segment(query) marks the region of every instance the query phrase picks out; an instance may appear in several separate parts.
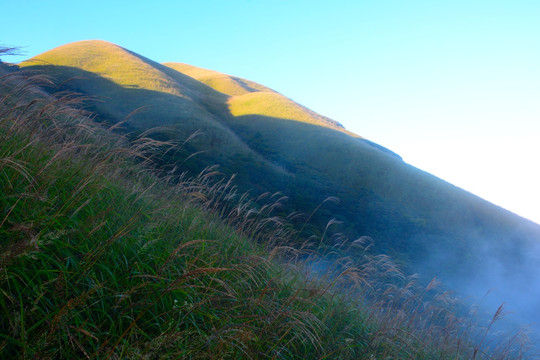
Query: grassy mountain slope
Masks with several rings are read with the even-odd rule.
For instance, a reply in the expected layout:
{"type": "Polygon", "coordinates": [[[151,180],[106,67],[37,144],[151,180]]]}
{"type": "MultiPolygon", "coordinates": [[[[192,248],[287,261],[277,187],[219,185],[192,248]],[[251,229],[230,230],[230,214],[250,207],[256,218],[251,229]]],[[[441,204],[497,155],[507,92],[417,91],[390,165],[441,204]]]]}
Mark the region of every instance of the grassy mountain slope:
{"type": "Polygon", "coordinates": [[[404,358],[425,359],[485,359],[495,356],[520,358],[513,343],[502,342],[495,353],[471,342],[477,334],[453,316],[450,297],[434,291],[434,283],[423,289],[414,285],[414,278],[405,277],[387,257],[371,255],[360,241],[330,249],[333,269],[322,269],[331,258],[322,256],[325,248],[303,252],[286,246],[296,234],[273,210],[279,208],[280,197],[269,196],[266,206],[257,205],[237,193],[230,181],[213,180],[210,172],[195,178],[177,177],[171,172],[166,177],[151,159],[158,159],[167,143],[146,138],[147,147],[131,141],[76,109],[79,103],[65,93],[50,95],[33,85],[34,80],[18,72],[0,77],[0,299],[0,357],[30,359],[86,358],[285,359],[327,358],[340,359],[404,358]],[[363,256],[352,259],[345,257],[348,247],[362,248],[363,256]]]}
{"type": "Polygon", "coordinates": [[[182,64],[173,63],[159,64],[115,45],[100,41],[87,41],[67,45],[50,51],[22,64],[25,68],[43,70],[62,83],[64,88],[99,99],[92,109],[103,119],[113,124],[122,121],[128,113],[138,107],[146,107],[127,121],[126,131],[142,132],[156,126],[169,126],[175,130],[157,135],[158,139],[180,140],[201,129],[204,133],[183,147],[179,153],[166,153],[162,160],[164,165],[182,164],[197,171],[209,165],[219,164],[225,174],[237,173],[240,186],[260,194],[267,190],[282,191],[291,198],[290,206],[294,209],[309,212],[328,196],[339,196],[342,206],[321,209],[312,219],[320,226],[333,216],[345,224],[334,228],[351,236],[369,235],[375,239],[375,249],[394,255],[411,269],[424,270],[427,274],[450,278],[457,273],[466,276],[486,257],[485,247],[491,248],[489,255],[506,265],[525,262],[528,245],[539,240],[540,227],[407,164],[390,151],[349,133],[336,122],[313,112],[270,89],[246,80],[182,64]],[[187,155],[198,151],[205,152],[185,162],[187,155]]]}

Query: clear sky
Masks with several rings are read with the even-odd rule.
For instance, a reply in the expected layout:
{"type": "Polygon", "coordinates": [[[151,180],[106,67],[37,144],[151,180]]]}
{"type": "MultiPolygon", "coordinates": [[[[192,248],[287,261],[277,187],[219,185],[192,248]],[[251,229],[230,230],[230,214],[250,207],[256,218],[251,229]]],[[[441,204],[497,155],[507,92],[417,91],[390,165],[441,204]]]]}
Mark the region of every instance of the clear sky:
{"type": "Polygon", "coordinates": [[[101,39],[110,41],[159,62],[171,61],[182,62],[250,79],[270,87],[315,111],[339,121],[347,128],[400,154],[405,161],[540,224],[540,1],[536,0],[446,0],[339,0],[325,1],[283,0],[101,1],[54,1],[0,0],[0,9],[3,13],[0,34],[0,45],[24,46],[25,55],[4,60],[16,62],[69,42],[90,39],[101,39]]]}

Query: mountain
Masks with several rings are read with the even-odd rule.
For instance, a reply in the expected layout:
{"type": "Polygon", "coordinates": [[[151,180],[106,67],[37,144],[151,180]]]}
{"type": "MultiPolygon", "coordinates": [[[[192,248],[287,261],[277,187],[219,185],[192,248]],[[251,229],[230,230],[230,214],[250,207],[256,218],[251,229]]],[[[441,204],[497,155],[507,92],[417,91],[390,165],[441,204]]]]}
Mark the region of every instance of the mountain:
{"type": "MultiPolygon", "coordinates": [[[[104,119],[81,109],[79,100],[72,91],[54,93],[49,79],[0,61],[0,284],[0,306],[2,311],[0,359],[79,359],[110,358],[133,359],[329,359],[524,359],[529,353],[520,334],[485,338],[494,324],[465,316],[455,307],[456,299],[434,282],[419,285],[387,256],[371,252],[367,239],[325,247],[321,236],[315,246],[292,248],[301,237],[313,234],[314,227],[299,236],[288,220],[276,214],[285,200],[278,192],[254,199],[239,192],[227,178],[208,179],[213,169],[193,178],[162,171],[168,162],[154,163],[172,151],[154,132],[120,129],[121,123],[103,126],[104,119]]],[[[184,162],[175,165],[185,170],[184,162]]],[[[494,317],[501,317],[502,307],[494,317]]]]}
{"type": "MultiPolygon", "coordinates": [[[[419,271],[427,278],[437,276],[454,285],[472,279],[481,283],[486,290],[501,283],[523,282],[539,273],[530,252],[540,243],[540,226],[507,211],[404,162],[400,156],[381,146],[350,132],[337,122],[314,112],[269,88],[251,81],[181,63],[158,63],[109,42],[92,40],[68,44],[46,52],[20,64],[25,69],[43,72],[53,78],[58,85],[49,91],[74,91],[91,99],[88,109],[95,112],[97,121],[120,125],[119,129],[131,139],[146,135],[181,143],[176,150],[164,153],[160,160],[163,168],[196,173],[216,163],[225,175],[237,174],[236,180],[240,189],[256,195],[269,191],[280,191],[291,198],[285,211],[301,211],[308,214],[331,195],[340,198],[339,205],[327,202],[311,217],[309,226],[303,227],[304,220],[297,220],[298,228],[304,228],[305,237],[322,230],[330,219],[335,218],[343,223],[333,225],[330,231],[351,237],[370,236],[377,251],[392,255],[410,271],[419,271]],[[502,268],[494,277],[487,269],[502,268]],[[194,134],[199,134],[185,144],[181,142],[194,134]]],[[[324,240],[331,245],[339,238],[328,236],[324,240]]]]}

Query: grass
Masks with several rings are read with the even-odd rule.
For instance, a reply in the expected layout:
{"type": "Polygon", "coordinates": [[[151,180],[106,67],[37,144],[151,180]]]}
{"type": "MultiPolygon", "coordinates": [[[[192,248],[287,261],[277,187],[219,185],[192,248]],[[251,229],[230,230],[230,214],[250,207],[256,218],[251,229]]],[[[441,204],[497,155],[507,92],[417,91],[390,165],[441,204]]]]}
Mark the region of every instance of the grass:
{"type": "MultiPolygon", "coordinates": [[[[219,164],[223,172],[229,175],[237,173],[244,190],[257,189],[257,196],[266,190],[287,192],[295,208],[305,211],[314,207],[327,196],[334,195],[341,198],[345,206],[336,210],[340,218],[350,224],[349,236],[354,237],[367,234],[380,240],[379,250],[403,257],[405,263],[424,258],[426,254],[435,251],[449,251],[458,238],[461,245],[445,266],[449,271],[465,267],[462,260],[475,257],[488,239],[502,249],[499,256],[520,251],[513,244],[525,245],[537,236],[538,228],[513,215],[411,166],[348,133],[335,122],[312,112],[268,88],[246,80],[183,64],[169,63],[161,65],[118,46],[102,41],[85,41],[66,45],[40,55],[21,65],[33,69],[45,70],[68,90],[79,92],[98,99],[90,109],[100,114],[99,119],[114,124],[122,121],[136,108],[143,109],[123,123],[124,131],[139,133],[155,127],[167,128],[161,139],[183,139],[198,131],[200,135],[186,146],[187,154],[200,153],[183,165],[195,175],[210,165],[219,164]],[[425,234],[438,241],[428,241],[425,234]],[[520,238],[518,242],[508,241],[512,238],[520,238]]],[[[173,166],[189,154],[166,160],[173,166]]],[[[325,217],[316,217],[318,226],[324,226],[325,217]]],[[[432,275],[442,275],[435,269],[430,269],[432,275]]],[[[471,265],[476,260],[465,260],[471,265]]]]}
{"type": "Polygon", "coordinates": [[[265,92],[274,92],[274,91],[266,87],[251,81],[231,76],[215,71],[199,68],[191,65],[180,63],[164,63],[163,65],[195,79],[207,85],[213,89],[228,96],[236,96],[258,91],[265,92]]]}
{"type": "Polygon", "coordinates": [[[234,97],[229,100],[229,107],[231,114],[235,117],[239,117],[245,115],[257,115],[311,124],[326,127],[345,132],[344,128],[340,127],[337,123],[312,112],[280,94],[273,92],[254,92],[234,97]]]}
{"type": "Polygon", "coordinates": [[[282,95],[266,87],[251,81],[209,70],[204,69],[181,63],[165,63],[164,65],[193,78],[224,94],[229,96],[226,100],[229,112],[234,117],[240,117],[244,115],[256,115],[282,119],[311,124],[343,132],[354,137],[358,137],[358,135],[352,133],[343,128],[339,123],[316,113],[296,103],[282,95]]]}
{"type": "MultiPolygon", "coordinates": [[[[323,236],[328,219],[335,218],[343,223],[331,226],[332,231],[341,232],[352,239],[366,235],[375,239],[373,251],[388,254],[409,272],[422,272],[425,284],[435,276],[458,287],[471,281],[471,273],[488,280],[475,282],[470,288],[483,288],[478,294],[493,288],[511,289],[516,285],[534,281],[536,268],[528,250],[538,237],[540,228],[466,192],[415,168],[364,140],[350,136],[335,124],[269,89],[246,80],[185,65],[171,64],[161,65],[120,47],[100,41],[88,41],[64,46],[38,56],[42,61],[23,63],[24,68],[42,70],[54,78],[60,88],[48,87],[54,92],[66,90],[82,94],[94,100],[84,106],[97,114],[96,120],[105,125],[116,126],[115,132],[143,145],[146,138],[172,143],[198,133],[188,142],[154,157],[160,169],[175,170],[175,177],[187,172],[194,177],[210,165],[219,165],[219,171],[229,176],[238,174],[235,181],[241,192],[249,191],[253,196],[280,191],[290,197],[277,212],[282,218],[295,211],[308,212],[330,195],[340,198],[340,206],[328,202],[313,215],[308,225],[298,216],[289,219],[296,229],[304,229],[295,247],[301,246],[303,239],[315,234],[328,246],[334,246],[332,236],[323,236]],[[485,259],[493,259],[494,267],[499,263],[514,272],[503,282],[493,281],[485,259]],[[140,109],[131,116],[134,109],[140,109]]],[[[517,293],[529,293],[525,284],[518,289],[505,292],[502,297],[509,300],[517,293]]],[[[531,318],[538,315],[531,309],[531,318]]]]}
{"type": "MultiPolygon", "coordinates": [[[[80,99],[68,92],[50,96],[34,84],[50,84],[50,80],[17,72],[0,77],[0,292],[0,358],[201,358],[344,359],[455,359],[488,358],[482,339],[477,347],[453,312],[452,299],[447,294],[435,292],[435,282],[422,289],[412,277],[406,277],[387,256],[371,254],[366,237],[352,242],[323,231],[323,236],[332,237],[333,247],[325,248],[323,238],[308,238],[298,247],[299,234],[288,222],[298,215],[277,216],[286,198],[270,192],[255,199],[238,192],[233,179],[220,178],[212,167],[193,178],[155,167],[162,153],[185,144],[147,138],[144,134],[134,139],[119,136],[111,129],[92,121],[92,115],[78,109],[80,99]],[[352,248],[362,256],[349,257],[352,248]]],[[[514,344],[493,355],[508,359],[515,354],[514,344]]]]}
{"type": "Polygon", "coordinates": [[[169,93],[177,96],[184,97],[183,91],[176,82],[168,77],[153,66],[123,48],[107,42],[98,40],[90,40],[65,45],[44,53],[31,60],[28,64],[41,65],[55,65],[78,68],[94,73],[111,81],[120,86],[152,90],[169,93]]]}
{"type": "Polygon", "coordinates": [[[203,95],[215,97],[214,101],[224,101],[218,94],[212,93],[207,88],[213,89],[218,92],[232,97],[230,105],[230,111],[234,117],[249,114],[253,114],[276,117],[315,124],[343,131],[346,131],[334,121],[323,117],[295,103],[283,96],[263,86],[250,81],[203,69],[193,67],[185,64],[169,63],[164,67],[118,46],[104,41],[96,40],[89,40],[65,45],[39,55],[21,65],[26,66],[41,66],[54,65],[64,67],[80,69],[108,80],[121,87],[141,89],[168,94],[201,103],[203,95]],[[191,77],[199,81],[190,81],[191,77]],[[208,85],[206,89],[201,83],[208,85]],[[236,95],[245,95],[237,98],[236,95]]]}
{"type": "MultiPolygon", "coordinates": [[[[270,346],[270,338],[257,339],[250,329],[275,326],[272,317],[281,313],[271,307],[279,305],[260,293],[262,284],[268,284],[269,264],[258,253],[255,244],[237,235],[235,231],[190,204],[194,184],[182,182],[167,191],[168,196],[158,195],[164,190],[157,180],[136,165],[132,156],[147,158],[144,154],[118,145],[111,136],[83,121],[58,118],[56,114],[73,110],[18,100],[18,94],[8,94],[18,102],[3,108],[2,136],[2,313],[7,316],[2,323],[2,352],[7,355],[19,353],[23,358],[44,357],[137,357],[140,351],[147,356],[165,351],[172,357],[207,357],[214,352],[233,357],[247,350],[240,340],[223,341],[233,335],[244,334],[246,343],[252,341],[270,346]],[[51,116],[60,128],[41,127],[41,121],[51,116]],[[261,302],[268,301],[268,313],[263,316],[253,298],[261,302]],[[94,136],[95,131],[112,144],[94,136]]],[[[294,340],[277,331],[275,335],[294,340]]],[[[288,326],[280,324],[285,332],[288,326]]]]}

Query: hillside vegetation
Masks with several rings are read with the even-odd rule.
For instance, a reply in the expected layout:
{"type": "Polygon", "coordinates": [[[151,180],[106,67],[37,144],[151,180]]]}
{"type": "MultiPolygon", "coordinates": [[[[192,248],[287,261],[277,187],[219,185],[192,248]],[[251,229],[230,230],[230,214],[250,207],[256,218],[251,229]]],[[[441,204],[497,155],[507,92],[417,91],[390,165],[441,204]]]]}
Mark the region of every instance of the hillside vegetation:
{"type": "MultiPolygon", "coordinates": [[[[281,194],[264,194],[255,201],[237,191],[233,179],[219,177],[212,167],[191,178],[159,166],[164,153],[187,145],[183,142],[154,139],[141,135],[117,133],[117,128],[80,109],[80,96],[64,92],[50,94],[36,85],[53,86],[48,78],[29,75],[0,63],[0,301],[2,320],[0,324],[0,358],[55,359],[66,358],[100,358],[339,359],[407,358],[412,359],[468,359],[520,357],[520,343],[514,339],[490,345],[484,337],[490,328],[477,330],[454,315],[454,299],[436,291],[436,281],[423,288],[416,285],[415,278],[405,276],[387,256],[370,253],[368,238],[350,242],[344,238],[332,247],[324,246],[324,236],[306,240],[303,246],[291,247],[304,238],[285,218],[276,215],[285,200],[281,194]],[[352,248],[362,256],[346,256],[352,248]]],[[[492,320],[503,316],[501,307],[492,320]]]]}
{"type": "MultiPolygon", "coordinates": [[[[87,108],[98,114],[98,121],[114,126],[126,136],[134,138],[153,128],[150,137],[163,141],[194,138],[180,149],[168,152],[159,159],[160,166],[185,171],[194,176],[208,166],[219,165],[219,171],[228,176],[237,175],[237,183],[240,188],[257,196],[267,191],[281,191],[290,197],[285,212],[299,211],[308,212],[330,195],[340,198],[340,206],[325,205],[312,218],[311,232],[324,227],[329,218],[334,218],[344,223],[332,228],[353,238],[366,235],[375,239],[374,247],[379,251],[390,254],[409,269],[449,280],[475,272],[480,274],[486,247],[491,249],[489,256],[505,264],[528,263],[528,248],[540,240],[540,227],[407,164],[391,151],[349,132],[335,121],[319,115],[266,87],[244,79],[179,63],[159,64],[114,44],[92,40],[65,45],[42,54],[21,64],[24,68],[42,71],[54,78],[60,87],[52,91],[74,91],[96,100],[87,108]]],[[[533,271],[519,269],[519,276],[526,276],[533,271]]],[[[485,284],[485,292],[497,284],[485,284]]],[[[302,220],[295,225],[302,227],[302,220]]]]}
{"type": "MultiPolygon", "coordinates": [[[[266,193],[282,192],[288,199],[275,213],[283,218],[293,213],[309,214],[317,207],[315,214],[293,216],[289,220],[294,229],[301,232],[292,245],[297,249],[312,235],[330,248],[340,243],[341,234],[352,240],[366,235],[373,239],[372,251],[390,256],[409,273],[420,273],[423,285],[436,276],[468,298],[479,299],[493,289],[490,312],[504,301],[523,323],[540,323],[540,309],[532,300],[530,285],[540,276],[537,246],[540,241],[540,227],[511,213],[407,164],[393,152],[347,131],[337,122],[315,113],[269,88],[241,78],[177,63],[160,64],[114,44],[93,40],[69,44],[49,51],[21,64],[22,68],[49,75],[57,85],[46,87],[50,93],[74,92],[89,99],[85,108],[96,114],[96,120],[133,143],[142,138],[179,144],[167,150],[157,149],[160,155],[154,157],[155,166],[177,177],[183,175],[195,177],[209,166],[217,165],[216,170],[226,177],[234,176],[240,192],[248,191],[254,199],[266,193]],[[324,202],[328,197],[339,200],[324,202]]],[[[363,255],[361,250],[349,249],[348,255],[355,258],[363,255]]]]}

